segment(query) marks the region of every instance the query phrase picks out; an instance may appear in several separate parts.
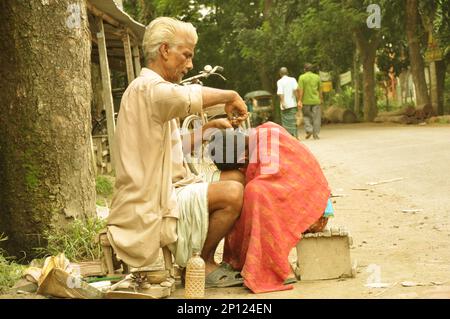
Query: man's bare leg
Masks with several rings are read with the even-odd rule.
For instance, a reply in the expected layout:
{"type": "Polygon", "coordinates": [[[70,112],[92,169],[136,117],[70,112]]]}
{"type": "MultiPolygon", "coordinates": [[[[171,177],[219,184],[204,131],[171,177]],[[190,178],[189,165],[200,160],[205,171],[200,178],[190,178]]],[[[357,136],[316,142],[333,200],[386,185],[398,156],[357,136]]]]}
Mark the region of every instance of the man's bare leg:
{"type": "Polygon", "coordinates": [[[206,240],[202,252],[202,257],[205,261],[206,267],[206,275],[216,269],[217,265],[214,260],[214,254],[219,243],[228,233],[232,228],[234,224],[239,217],[242,208],[243,200],[243,185],[235,181],[222,181],[208,185],[208,191],[209,225],[206,240]]]}
{"type": "Polygon", "coordinates": [[[243,173],[241,171],[237,170],[231,170],[227,171],[222,171],[220,177],[220,181],[236,181],[242,184],[243,185],[245,185],[245,177],[243,173]]]}

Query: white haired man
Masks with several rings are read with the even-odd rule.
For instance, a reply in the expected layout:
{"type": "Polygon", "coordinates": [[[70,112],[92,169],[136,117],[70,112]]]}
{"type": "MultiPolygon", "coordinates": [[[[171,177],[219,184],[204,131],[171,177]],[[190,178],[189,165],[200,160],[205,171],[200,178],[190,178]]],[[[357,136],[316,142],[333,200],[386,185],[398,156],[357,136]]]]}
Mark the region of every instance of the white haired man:
{"type": "MultiPolygon", "coordinates": [[[[227,265],[217,265],[214,261],[214,254],[220,240],[226,236],[240,215],[243,198],[243,176],[222,174],[219,181],[207,183],[189,171],[179,159],[183,157],[182,145],[177,119],[198,112],[207,107],[223,103],[228,114],[237,116],[238,123],[248,117],[246,104],[235,91],[214,89],[197,85],[182,86],[178,84],[193,66],[194,49],[198,39],[196,31],[192,24],[166,17],[160,17],[151,22],[146,31],[143,43],[146,66],[126,90],[122,99],[114,141],[116,156],[116,184],[108,222],[108,236],[117,256],[132,267],[144,267],[156,261],[160,247],[168,246],[175,258],[175,262],[183,268],[194,251],[199,251],[206,264],[207,287],[223,287],[242,284],[242,278],[227,265]]],[[[214,127],[219,129],[233,127],[227,119],[209,122],[204,129],[214,127]]]]}

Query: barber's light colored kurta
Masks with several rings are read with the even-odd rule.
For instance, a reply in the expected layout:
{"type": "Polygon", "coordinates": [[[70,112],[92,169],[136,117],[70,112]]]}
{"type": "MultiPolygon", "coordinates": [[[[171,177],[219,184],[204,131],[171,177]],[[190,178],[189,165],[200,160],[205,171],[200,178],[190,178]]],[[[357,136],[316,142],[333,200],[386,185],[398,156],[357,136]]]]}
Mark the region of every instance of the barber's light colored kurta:
{"type": "Polygon", "coordinates": [[[183,164],[182,144],[176,119],[192,113],[200,112],[202,108],[202,100],[201,85],[182,86],[165,81],[161,76],[149,69],[143,68],[139,77],[132,82],[123,95],[114,139],[116,179],[115,189],[108,221],[108,237],[118,257],[133,267],[144,267],[155,261],[158,257],[159,249],[177,240],[176,227],[178,212],[174,187],[202,181],[189,172],[183,164]]]}

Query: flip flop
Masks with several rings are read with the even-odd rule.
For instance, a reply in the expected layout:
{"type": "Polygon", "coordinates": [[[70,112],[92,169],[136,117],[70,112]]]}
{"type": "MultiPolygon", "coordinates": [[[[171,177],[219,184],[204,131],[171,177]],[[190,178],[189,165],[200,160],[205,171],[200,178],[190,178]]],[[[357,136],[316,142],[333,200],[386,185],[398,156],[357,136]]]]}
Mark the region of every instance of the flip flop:
{"type": "Polygon", "coordinates": [[[231,265],[225,262],[221,262],[219,265],[219,267],[220,267],[226,270],[232,271],[236,271],[231,265]]]}
{"type": "Polygon", "coordinates": [[[292,278],[287,278],[284,282],[283,284],[286,285],[293,284],[297,282],[297,279],[294,277],[290,277],[292,278]]]}
{"type": "Polygon", "coordinates": [[[244,280],[238,271],[233,270],[228,264],[220,266],[216,269],[206,276],[205,284],[205,288],[222,288],[238,286],[243,286],[244,280]]]}
{"type": "Polygon", "coordinates": [[[298,281],[295,275],[295,271],[293,266],[294,265],[290,264],[291,272],[292,270],[292,276],[294,277],[289,277],[285,280],[283,284],[286,285],[293,284],[297,282],[298,281]]]}

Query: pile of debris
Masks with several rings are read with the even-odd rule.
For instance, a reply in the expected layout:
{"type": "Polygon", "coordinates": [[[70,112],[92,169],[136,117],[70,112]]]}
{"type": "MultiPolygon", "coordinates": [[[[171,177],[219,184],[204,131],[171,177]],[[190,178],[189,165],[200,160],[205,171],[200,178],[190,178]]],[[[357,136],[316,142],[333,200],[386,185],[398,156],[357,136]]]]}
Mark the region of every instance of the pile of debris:
{"type": "Polygon", "coordinates": [[[409,124],[417,124],[422,123],[429,118],[434,115],[434,112],[432,106],[427,104],[423,106],[416,109],[412,105],[399,110],[390,112],[385,112],[379,113],[377,117],[373,121],[377,123],[382,123],[386,122],[390,123],[409,124]]]}
{"type": "Polygon", "coordinates": [[[335,106],[331,106],[325,110],[322,115],[322,123],[326,124],[335,123],[342,123],[346,124],[357,123],[358,121],[356,114],[351,110],[349,109],[335,106]]]}
{"type": "Polygon", "coordinates": [[[10,293],[27,294],[35,294],[52,298],[95,299],[115,299],[119,298],[148,299],[158,299],[168,297],[175,291],[176,278],[170,274],[168,270],[160,269],[134,269],[128,274],[107,274],[106,267],[99,261],[76,263],[71,263],[62,253],[57,256],[47,257],[43,265],[32,264],[24,273],[23,278],[16,284],[10,293]]]}

